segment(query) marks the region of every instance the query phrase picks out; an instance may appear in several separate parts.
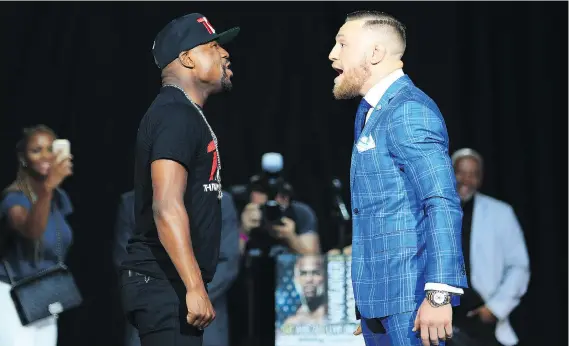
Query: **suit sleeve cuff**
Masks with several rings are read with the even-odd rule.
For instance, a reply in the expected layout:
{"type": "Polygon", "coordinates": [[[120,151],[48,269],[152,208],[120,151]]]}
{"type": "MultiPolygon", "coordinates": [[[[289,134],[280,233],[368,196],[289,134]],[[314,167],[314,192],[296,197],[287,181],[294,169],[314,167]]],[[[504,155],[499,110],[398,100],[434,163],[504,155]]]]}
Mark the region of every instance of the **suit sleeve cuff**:
{"type": "Polygon", "coordinates": [[[458,288],[444,284],[436,283],[426,283],[425,286],[424,290],[435,290],[448,292],[454,294],[461,295],[465,292],[460,288],[458,288]]]}

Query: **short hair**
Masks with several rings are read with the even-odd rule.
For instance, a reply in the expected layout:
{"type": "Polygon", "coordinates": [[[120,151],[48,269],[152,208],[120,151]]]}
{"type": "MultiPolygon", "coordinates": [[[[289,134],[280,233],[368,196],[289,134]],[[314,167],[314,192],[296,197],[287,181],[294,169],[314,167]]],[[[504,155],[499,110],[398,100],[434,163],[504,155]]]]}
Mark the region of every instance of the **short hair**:
{"type": "Polygon", "coordinates": [[[402,46],[403,51],[401,52],[402,56],[406,47],[406,28],[404,24],[391,15],[380,11],[363,10],[354,12],[348,14],[345,21],[360,20],[364,19],[365,20],[363,27],[373,29],[382,27],[386,27],[392,30],[396,37],[400,42],[402,46]]]}
{"type": "Polygon", "coordinates": [[[481,155],[475,150],[470,148],[463,148],[454,152],[451,157],[452,165],[454,166],[459,159],[466,158],[466,157],[475,159],[479,164],[479,168],[482,173],[483,167],[483,159],[481,155]]]}

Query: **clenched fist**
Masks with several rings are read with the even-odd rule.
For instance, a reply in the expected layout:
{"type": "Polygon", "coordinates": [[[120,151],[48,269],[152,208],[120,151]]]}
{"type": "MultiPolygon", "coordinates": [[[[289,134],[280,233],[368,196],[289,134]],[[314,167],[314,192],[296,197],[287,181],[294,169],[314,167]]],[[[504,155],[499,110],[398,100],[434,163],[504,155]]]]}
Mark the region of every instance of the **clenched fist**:
{"type": "Polygon", "coordinates": [[[215,312],[205,289],[201,288],[187,291],[186,298],[186,303],[188,312],[187,317],[187,323],[201,330],[207,327],[215,318],[215,312]]]}

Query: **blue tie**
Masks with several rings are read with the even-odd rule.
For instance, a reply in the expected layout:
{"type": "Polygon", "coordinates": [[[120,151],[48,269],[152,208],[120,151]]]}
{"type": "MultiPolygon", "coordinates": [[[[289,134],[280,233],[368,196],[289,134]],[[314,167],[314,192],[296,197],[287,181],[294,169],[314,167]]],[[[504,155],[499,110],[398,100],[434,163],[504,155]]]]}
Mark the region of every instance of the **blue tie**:
{"type": "Polygon", "coordinates": [[[357,110],[354,128],[354,141],[357,142],[361,133],[363,130],[365,124],[366,118],[366,116],[369,110],[369,109],[373,107],[363,98],[362,99],[357,110]]]}

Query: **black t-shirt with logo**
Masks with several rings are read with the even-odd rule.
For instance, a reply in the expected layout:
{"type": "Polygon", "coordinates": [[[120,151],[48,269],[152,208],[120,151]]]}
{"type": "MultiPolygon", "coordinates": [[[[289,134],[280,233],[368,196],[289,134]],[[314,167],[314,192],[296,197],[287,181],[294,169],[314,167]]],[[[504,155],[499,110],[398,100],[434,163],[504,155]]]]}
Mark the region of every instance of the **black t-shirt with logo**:
{"type": "Polygon", "coordinates": [[[213,278],[218,260],[221,228],[221,209],[218,194],[221,185],[216,181],[217,163],[217,155],[212,136],[202,116],[180,90],[172,87],[163,87],[141,121],[136,139],[134,188],[135,194],[135,231],[127,247],[128,255],[120,267],[158,278],[179,279],[179,276],[169,256],[159,240],[152,209],[153,192],[151,178],[151,163],[156,160],[165,159],[176,161],[186,168],[188,175],[184,201],[190,222],[190,232],[193,250],[201,271],[204,282],[209,282],[213,278]]]}

